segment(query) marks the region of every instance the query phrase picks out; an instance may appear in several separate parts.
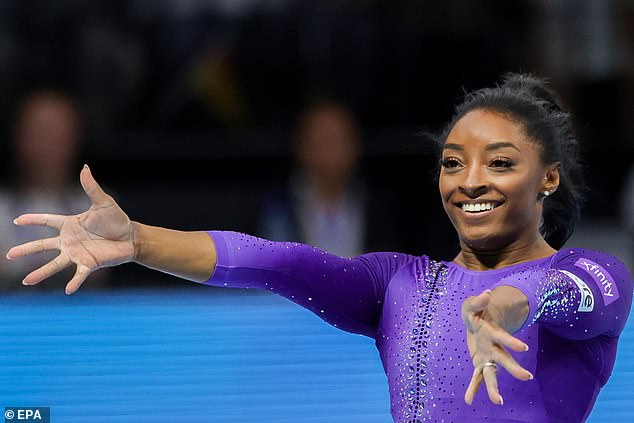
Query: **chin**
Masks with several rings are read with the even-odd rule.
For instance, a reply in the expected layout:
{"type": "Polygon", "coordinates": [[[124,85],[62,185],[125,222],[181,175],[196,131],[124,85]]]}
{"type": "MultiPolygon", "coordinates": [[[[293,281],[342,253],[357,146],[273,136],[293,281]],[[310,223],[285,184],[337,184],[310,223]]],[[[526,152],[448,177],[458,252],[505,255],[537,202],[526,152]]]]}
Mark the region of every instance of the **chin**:
{"type": "Polygon", "coordinates": [[[488,235],[472,236],[464,236],[460,237],[461,242],[468,247],[473,250],[478,251],[485,251],[498,250],[505,245],[504,239],[498,235],[486,234],[488,235]]]}

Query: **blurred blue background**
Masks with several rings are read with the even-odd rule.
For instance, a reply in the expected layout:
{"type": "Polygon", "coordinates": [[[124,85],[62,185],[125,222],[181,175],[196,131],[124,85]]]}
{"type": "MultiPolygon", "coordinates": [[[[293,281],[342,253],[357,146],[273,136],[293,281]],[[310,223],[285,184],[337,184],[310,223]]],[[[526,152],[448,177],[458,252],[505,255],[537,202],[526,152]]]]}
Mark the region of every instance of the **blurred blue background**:
{"type": "MultiPolygon", "coordinates": [[[[0,311],[0,381],[0,398],[5,406],[51,406],[51,422],[211,422],[215,423],[252,422],[361,422],[390,423],[387,381],[371,338],[345,333],[324,323],[311,313],[271,294],[200,287],[190,287],[178,290],[120,291],[96,294],[79,293],[70,298],[57,293],[5,296],[0,311]]],[[[630,322],[621,338],[614,374],[599,396],[589,423],[634,421],[634,407],[631,400],[632,378],[634,374],[634,325],[630,322]]]]}

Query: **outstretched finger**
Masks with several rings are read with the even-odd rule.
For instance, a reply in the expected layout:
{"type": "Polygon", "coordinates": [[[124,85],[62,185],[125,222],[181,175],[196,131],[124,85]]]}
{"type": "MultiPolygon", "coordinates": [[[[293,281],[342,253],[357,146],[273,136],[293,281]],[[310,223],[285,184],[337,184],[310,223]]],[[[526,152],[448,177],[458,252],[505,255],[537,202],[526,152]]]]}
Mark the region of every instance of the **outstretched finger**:
{"type": "Polygon", "coordinates": [[[520,352],[524,352],[528,350],[528,345],[522,341],[512,335],[503,329],[499,327],[495,326],[493,329],[492,337],[495,343],[505,346],[515,351],[520,352]]]}
{"type": "Polygon", "coordinates": [[[46,226],[59,230],[62,228],[63,223],[67,216],[54,214],[24,214],[14,219],[14,224],[21,226],[33,225],[46,226]]]}
{"type": "Polygon", "coordinates": [[[472,403],[475,396],[483,380],[483,373],[481,367],[476,367],[473,372],[471,380],[466,390],[464,399],[466,403],[470,405],[472,403]]]}
{"type": "Polygon", "coordinates": [[[11,260],[32,254],[37,253],[44,251],[56,249],[60,249],[60,242],[59,237],[41,239],[29,242],[13,247],[8,251],[6,255],[7,259],[11,260]]]}
{"type": "Polygon", "coordinates": [[[87,266],[81,265],[78,264],[76,271],[73,277],[66,286],[65,291],[66,295],[70,295],[77,291],[89,275],[90,275],[91,271],[87,266]]]}
{"type": "Polygon", "coordinates": [[[34,285],[64,269],[69,266],[71,262],[66,255],[60,254],[54,259],[37,269],[28,274],[24,279],[23,282],[24,285],[34,285]]]}
{"type": "Polygon", "coordinates": [[[103,191],[103,190],[97,182],[92,175],[90,170],[88,166],[84,164],[84,166],[80,173],[80,182],[84,190],[88,196],[92,204],[96,206],[100,206],[109,204],[111,197],[103,191]]]}
{"type": "Polygon", "coordinates": [[[503,401],[502,397],[499,392],[497,377],[497,366],[491,365],[485,365],[482,370],[482,372],[488,395],[491,402],[498,405],[502,405],[503,401]]]}
{"type": "Polygon", "coordinates": [[[525,369],[504,349],[500,349],[497,353],[494,354],[494,360],[516,378],[520,380],[533,380],[533,375],[529,371],[525,369]]]}

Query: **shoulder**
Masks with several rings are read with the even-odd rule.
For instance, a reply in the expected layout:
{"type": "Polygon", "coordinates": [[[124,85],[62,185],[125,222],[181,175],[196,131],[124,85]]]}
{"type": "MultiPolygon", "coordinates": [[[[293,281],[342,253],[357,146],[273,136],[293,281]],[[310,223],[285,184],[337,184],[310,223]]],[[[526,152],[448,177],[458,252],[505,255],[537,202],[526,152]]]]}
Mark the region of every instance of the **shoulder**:
{"type": "Polygon", "coordinates": [[[630,273],[624,263],[614,256],[608,253],[594,250],[579,248],[570,248],[561,250],[554,255],[550,263],[552,268],[563,272],[570,276],[572,274],[586,281],[596,284],[604,294],[612,297],[612,291],[617,299],[620,293],[628,295],[632,293],[633,283],[630,273]]]}
{"type": "Polygon", "coordinates": [[[412,263],[417,263],[425,265],[431,260],[426,255],[418,256],[400,252],[370,252],[357,257],[357,259],[369,262],[373,262],[387,264],[391,265],[393,267],[399,268],[412,263]]]}
{"type": "Polygon", "coordinates": [[[587,272],[593,272],[596,270],[604,270],[608,272],[615,272],[622,273],[629,277],[629,273],[624,263],[616,257],[608,253],[595,250],[580,248],[568,248],[561,250],[554,254],[550,261],[550,266],[556,268],[563,266],[573,266],[587,272]]]}
{"type": "Polygon", "coordinates": [[[417,256],[405,253],[391,252],[372,252],[354,258],[361,262],[377,276],[381,279],[386,280],[390,280],[398,273],[406,269],[412,269],[413,274],[420,270],[423,271],[429,266],[430,259],[426,256],[417,256]]]}

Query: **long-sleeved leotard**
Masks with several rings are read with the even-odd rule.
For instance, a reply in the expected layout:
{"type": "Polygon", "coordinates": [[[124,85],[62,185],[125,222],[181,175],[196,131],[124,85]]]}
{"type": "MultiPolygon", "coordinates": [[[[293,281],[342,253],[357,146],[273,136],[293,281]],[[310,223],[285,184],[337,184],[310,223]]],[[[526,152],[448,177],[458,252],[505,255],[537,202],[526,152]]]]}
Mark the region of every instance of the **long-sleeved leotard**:
{"type": "Polygon", "coordinates": [[[614,364],[618,339],[628,317],[632,299],[632,282],[625,266],[611,255],[583,249],[564,249],[550,257],[489,271],[471,271],[451,262],[437,262],[428,258],[396,253],[372,253],[349,259],[337,257],[303,244],[272,242],[238,233],[212,231],[210,235],[216,246],[218,259],[215,271],[208,284],[218,286],[264,289],[281,295],[303,306],[338,328],[374,338],[389,382],[392,416],[396,422],[584,422],[590,412],[600,389],[606,383],[614,364]],[[473,369],[466,342],[465,328],[461,318],[461,304],[467,297],[501,285],[509,285],[520,289],[529,300],[530,311],[526,322],[514,335],[529,345],[529,352],[513,354],[518,363],[535,375],[534,381],[521,382],[502,370],[498,373],[499,387],[505,398],[503,407],[492,404],[485,392],[479,392],[472,405],[466,405],[463,400],[473,369]]]}

